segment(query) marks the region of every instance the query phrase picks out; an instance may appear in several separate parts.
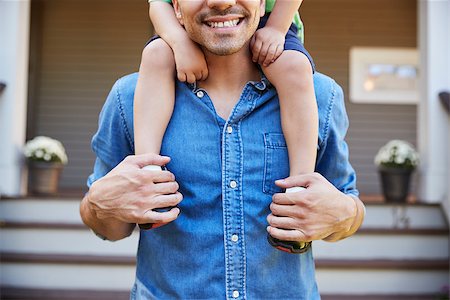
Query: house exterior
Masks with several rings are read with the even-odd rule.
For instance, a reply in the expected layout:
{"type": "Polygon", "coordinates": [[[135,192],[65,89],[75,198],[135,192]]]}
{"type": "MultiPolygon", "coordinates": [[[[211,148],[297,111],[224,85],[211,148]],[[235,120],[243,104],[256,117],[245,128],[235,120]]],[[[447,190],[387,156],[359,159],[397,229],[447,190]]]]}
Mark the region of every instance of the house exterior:
{"type": "MultiPolygon", "coordinates": [[[[380,186],[373,158],[379,148],[390,139],[404,139],[418,146],[422,155],[422,164],[411,189],[421,201],[441,202],[448,194],[448,117],[437,101],[437,93],[448,88],[448,70],[443,62],[448,61],[448,38],[448,26],[444,26],[448,16],[448,1],[380,0],[305,1],[302,7],[302,17],[306,25],[306,45],[314,57],[318,70],[334,78],[344,89],[350,122],[348,137],[352,163],[357,171],[359,188],[364,195],[380,194],[380,186]],[[403,105],[362,104],[349,101],[349,51],[354,46],[377,47],[397,47],[418,48],[421,55],[420,66],[421,74],[420,103],[403,105]],[[442,53],[438,58],[436,52],[442,53]]],[[[2,136],[5,142],[1,156],[0,171],[7,180],[0,185],[1,194],[18,195],[26,192],[20,150],[26,140],[38,135],[47,135],[62,141],[69,155],[69,163],[62,174],[61,189],[85,190],[85,180],[91,170],[94,156],[90,148],[90,139],[95,131],[98,114],[109,90],[118,77],[138,70],[141,49],[153,31],[148,18],[146,1],[96,0],[22,0],[2,2],[2,22],[9,22],[0,30],[7,39],[2,48],[2,80],[8,84],[1,96],[2,136]]]]}
{"type": "MultiPolygon", "coordinates": [[[[334,249],[317,247],[319,275],[328,293],[346,292],[347,286],[340,284],[348,279],[369,278],[369,286],[354,284],[353,294],[377,294],[377,281],[390,293],[414,293],[414,287],[420,292],[420,285],[412,286],[409,282],[423,282],[423,278],[440,283],[447,271],[442,269],[442,259],[448,260],[448,224],[440,215],[444,210],[450,216],[450,117],[439,101],[438,93],[450,90],[450,0],[306,0],[301,7],[302,18],[306,26],[306,46],[315,60],[317,70],[332,77],[343,87],[350,121],[348,136],[350,159],[357,172],[358,184],[363,200],[378,198],[382,191],[373,159],[378,149],[390,139],[404,139],[416,145],[421,155],[421,164],[415,175],[411,192],[420,204],[405,212],[409,228],[396,228],[398,207],[370,207],[362,235],[349,242],[344,241],[339,259],[357,257],[361,251],[352,252],[356,247],[366,247],[359,266],[336,264],[329,258],[334,249]],[[349,52],[354,47],[417,48],[419,53],[419,100],[417,104],[379,104],[355,103],[350,100],[350,83],[349,52]],[[411,266],[402,259],[416,260],[416,256],[403,249],[402,245],[418,245],[423,251],[418,258],[425,258],[432,251],[440,264],[431,277],[421,267],[434,269],[429,264],[413,265],[414,277],[408,277],[411,266]],[[385,253],[385,258],[402,260],[393,265],[385,260],[379,260],[380,250],[370,247],[377,241],[396,241],[399,245],[395,253],[385,253]],[[383,285],[397,277],[404,281],[405,290],[390,290],[383,285]],[[377,265],[370,275],[363,273],[374,266],[372,259],[384,266],[377,265]],[[426,223],[419,218],[428,217],[426,223]]],[[[137,235],[114,250],[95,240],[81,225],[77,210],[78,200],[86,190],[86,180],[92,169],[94,158],[89,142],[97,127],[98,115],[111,87],[119,77],[138,70],[142,48],[153,32],[148,16],[147,0],[0,0],[0,152],[0,198],[24,197],[27,193],[27,174],[21,150],[26,141],[37,135],[46,135],[62,141],[69,156],[69,163],[64,170],[60,184],[62,195],[68,194],[77,196],[68,203],[27,201],[30,212],[20,209],[20,215],[7,200],[0,202],[0,223],[10,223],[2,228],[0,254],[13,250],[5,242],[22,244],[17,238],[25,228],[23,215],[40,215],[41,211],[70,211],[63,229],[80,232],[80,242],[68,241],[68,247],[80,246],[79,253],[93,252],[97,259],[107,253],[120,253],[123,246],[127,255],[133,256],[137,235]]],[[[123,282],[123,266],[129,278],[133,276],[133,259],[121,258],[119,265],[109,266],[115,260],[103,261],[91,270],[106,275],[117,266],[117,287],[123,290],[129,287],[129,282],[123,282]]],[[[2,274],[4,280],[14,282],[15,263],[22,268],[24,262],[8,252],[2,274]]],[[[53,214],[37,226],[48,231],[61,229],[60,220],[53,214]]],[[[46,268],[45,262],[40,261],[22,272],[28,273],[33,267],[46,268]]],[[[433,293],[440,288],[427,286],[422,292],[433,293]]],[[[86,264],[86,258],[71,257],[76,263],[86,264]]],[[[79,273],[74,272],[69,281],[77,281],[79,273]]],[[[70,272],[63,261],[60,272],[70,272]]],[[[41,233],[44,241],[46,235],[55,237],[48,232],[41,233]]],[[[75,233],[61,234],[61,240],[75,233]]],[[[360,299],[343,297],[326,299],[360,299]]],[[[81,289],[81,284],[70,288],[81,289]]],[[[109,281],[104,288],[111,286],[109,281]]]]}

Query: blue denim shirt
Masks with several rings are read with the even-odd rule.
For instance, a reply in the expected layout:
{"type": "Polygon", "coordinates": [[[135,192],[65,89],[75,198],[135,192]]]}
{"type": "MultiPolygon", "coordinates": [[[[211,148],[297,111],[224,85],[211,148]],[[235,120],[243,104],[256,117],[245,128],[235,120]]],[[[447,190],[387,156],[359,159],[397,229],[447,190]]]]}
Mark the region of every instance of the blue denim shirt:
{"type": "MultiPolygon", "coordinates": [[[[266,219],[273,194],[280,191],[273,181],[289,176],[287,148],[281,129],[278,98],[275,89],[263,79],[259,82],[249,82],[245,87],[228,120],[222,119],[215,111],[213,104],[206,91],[183,83],[177,83],[175,108],[164,137],[161,153],[172,158],[167,168],[175,174],[184,198],[179,205],[182,212],[178,219],[164,226],[148,231],[141,231],[137,257],[136,281],[131,294],[131,299],[302,299],[309,300],[320,299],[316,283],[312,250],[298,255],[285,253],[270,246],[267,241],[266,219]]],[[[320,124],[318,143],[317,170],[341,191],[347,194],[358,195],[355,185],[355,173],[349,162],[347,145],[344,139],[348,125],[342,90],[333,80],[317,72],[314,77],[320,124]]],[[[103,176],[127,156],[134,153],[133,128],[133,98],[138,74],[132,74],[117,81],[110,93],[100,115],[99,128],[92,141],[92,146],[97,156],[93,173],[88,180],[88,185],[103,176]]]]}

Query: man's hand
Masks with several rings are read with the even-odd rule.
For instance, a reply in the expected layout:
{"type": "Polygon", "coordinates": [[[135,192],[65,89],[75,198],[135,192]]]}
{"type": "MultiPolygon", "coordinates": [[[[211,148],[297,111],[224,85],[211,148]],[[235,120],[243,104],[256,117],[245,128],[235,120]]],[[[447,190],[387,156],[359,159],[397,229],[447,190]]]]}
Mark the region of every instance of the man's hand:
{"type": "Polygon", "coordinates": [[[266,26],[257,30],[251,40],[250,45],[251,50],[253,55],[252,58],[253,62],[256,62],[262,66],[265,67],[269,66],[272,63],[281,55],[284,49],[285,37],[285,33],[278,30],[269,26],[266,26]]]}
{"type": "Polygon", "coordinates": [[[182,82],[194,83],[198,80],[205,80],[208,76],[208,70],[206,61],[203,53],[199,46],[189,38],[179,41],[172,47],[174,54],[178,80],[182,82]]]}
{"type": "Polygon", "coordinates": [[[307,188],[302,191],[291,193],[278,193],[273,196],[273,201],[270,207],[272,212],[267,218],[269,225],[267,229],[270,235],[278,239],[288,241],[300,241],[304,242],[318,240],[337,241],[352,234],[358,228],[353,228],[358,216],[358,200],[344,194],[338,190],[320,174],[316,173],[300,175],[276,181],[277,185],[282,188],[288,188],[296,186],[302,186],[307,188]]]}
{"type": "Polygon", "coordinates": [[[152,209],[176,206],[182,199],[182,195],[177,191],[179,187],[173,174],[168,171],[152,171],[141,169],[147,165],[154,165],[163,166],[169,162],[171,158],[152,154],[142,154],[144,155],[129,156],[125,159],[105,176],[97,181],[92,185],[86,198],[92,211],[98,220],[114,220],[120,223],[136,224],[147,223],[167,223],[173,221],[178,217],[180,210],[176,207],[166,212],[157,212],[152,209]]]}

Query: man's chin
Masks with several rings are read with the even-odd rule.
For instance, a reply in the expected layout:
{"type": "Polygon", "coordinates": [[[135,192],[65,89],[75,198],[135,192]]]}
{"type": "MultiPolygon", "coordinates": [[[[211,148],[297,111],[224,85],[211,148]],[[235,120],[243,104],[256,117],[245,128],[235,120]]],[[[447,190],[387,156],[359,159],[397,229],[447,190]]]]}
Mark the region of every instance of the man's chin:
{"type": "Polygon", "coordinates": [[[205,50],[210,53],[219,56],[226,56],[234,54],[240,51],[243,48],[230,48],[212,47],[204,47],[204,51],[205,50]]]}
{"type": "Polygon", "coordinates": [[[222,38],[221,42],[214,43],[214,42],[207,43],[203,43],[203,44],[202,48],[212,54],[220,56],[225,56],[234,54],[238,52],[244,48],[244,47],[248,47],[248,43],[243,42],[237,43],[226,43],[222,38]]]}

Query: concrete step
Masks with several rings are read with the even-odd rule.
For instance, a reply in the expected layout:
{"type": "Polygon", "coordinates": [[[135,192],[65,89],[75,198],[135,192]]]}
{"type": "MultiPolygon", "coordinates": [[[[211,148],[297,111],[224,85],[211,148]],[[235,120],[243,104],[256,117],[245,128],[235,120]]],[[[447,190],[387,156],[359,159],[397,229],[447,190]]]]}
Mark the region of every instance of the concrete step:
{"type": "MultiPolygon", "coordinates": [[[[411,204],[395,205],[387,204],[373,203],[367,205],[367,214],[361,229],[418,229],[422,230],[431,229],[437,229],[448,230],[449,227],[442,210],[439,205],[427,204],[411,204]]],[[[82,224],[79,214],[79,205],[80,199],[76,198],[64,199],[53,199],[28,198],[24,199],[0,199],[0,223],[4,222],[17,223],[34,223],[38,224],[42,223],[46,224],[53,223],[63,224],[68,226],[72,224],[82,224]]]]}
{"type": "Polygon", "coordinates": [[[424,230],[416,229],[366,229],[362,228],[354,235],[348,238],[335,243],[331,243],[322,241],[315,241],[313,244],[314,257],[322,259],[331,259],[335,258],[344,259],[389,259],[393,260],[426,259],[448,259],[449,255],[449,234],[448,230],[440,229],[428,229],[424,230]]]}
{"type": "MultiPolygon", "coordinates": [[[[363,228],[353,236],[337,243],[331,243],[320,241],[313,242],[314,257],[322,259],[401,259],[445,259],[449,257],[449,231],[444,229],[387,229],[363,228]]],[[[38,253],[110,255],[132,255],[136,253],[139,235],[137,229],[129,238],[115,242],[106,242],[99,239],[86,227],[82,224],[30,222],[18,222],[4,221],[0,226],[0,251],[4,252],[33,253],[38,253]]]]}
{"type": "MultiPolygon", "coordinates": [[[[119,298],[108,298],[109,293],[116,291],[118,297],[126,296],[133,283],[135,269],[134,262],[139,233],[137,229],[130,238],[112,243],[98,239],[81,222],[78,211],[80,199],[22,199],[0,200],[0,245],[2,300],[5,289],[13,297],[21,292],[36,291],[35,298],[26,297],[9,299],[123,299],[119,298]]],[[[435,205],[402,205],[368,204],[365,223],[357,234],[338,243],[314,242],[313,249],[316,260],[318,285],[325,299],[432,299],[449,281],[449,244],[448,225],[440,207],[435,205]]]]}
{"type": "Polygon", "coordinates": [[[115,242],[104,241],[95,236],[88,228],[83,225],[78,225],[64,226],[64,224],[46,224],[49,226],[37,226],[22,223],[21,226],[14,226],[14,224],[4,223],[0,235],[0,252],[32,253],[41,254],[62,254],[85,255],[135,255],[137,247],[139,235],[137,230],[128,238],[115,242]]]}
{"type": "Polygon", "coordinates": [[[448,265],[438,270],[434,270],[430,268],[416,269],[411,269],[407,267],[403,269],[389,268],[390,269],[377,268],[373,269],[367,268],[356,269],[350,268],[341,268],[337,269],[323,268],[318,267],[316,275],[317,280],[320,291],[325,294],[342,295],[350,294],[363,295],[378,295],[382,294],[387,295],[438,295],[442,289],[449,284],[449,274],[448,265]]]}
{"type": "MultiPolygon", "coordinates": [[[[112,256],[39,254],[27,253],[1,253],[2,263],[1,273],[2,281],[2,286],[45,289],[70,289],[109,291],[107,290],[127,291],[131,288],[134,276],[135,256],[112,256]]],[[[401,261],[377,260],[318,260],[316,261],[318,286],[322,293],[330,295],[348,294],[359,295],[363,294],[410,295],[428,295],[438,293],[448,282],[448,260],[405,260],[401,261]]]]}
{"type": "MultiPolygon", "coordinates": [[[[370,204],[366,204],[367,212],[365,220],[362,228],[399,228],[417,229],[447,229],[449,228],[443,212],[439,205],[425,204],[404,204],[398,205],[374,203],[370,204]]],[[[81,220],[79,214],[79,204],[81,200],[77,198],[61,199],[51,199],[28,198],[24,199],[0,199],[0,221],[29,222],[42,222],[47,223],[52,222],[72,224],[80,224],[81,220]]]]}
{"type": "Polygon", "coordinates": [[[82,222],[79,213],[79,206],[81,199],[72,198],[70,199],[51,199],[29,198],[24,199],[0,199],[0,221],[32,222],[49,222],[73,224],[81,224],[82,222]]]}

